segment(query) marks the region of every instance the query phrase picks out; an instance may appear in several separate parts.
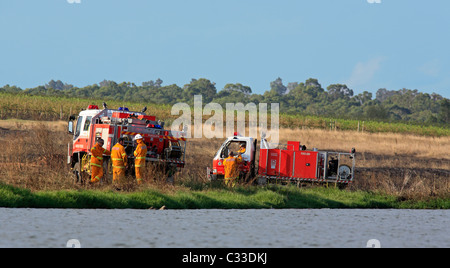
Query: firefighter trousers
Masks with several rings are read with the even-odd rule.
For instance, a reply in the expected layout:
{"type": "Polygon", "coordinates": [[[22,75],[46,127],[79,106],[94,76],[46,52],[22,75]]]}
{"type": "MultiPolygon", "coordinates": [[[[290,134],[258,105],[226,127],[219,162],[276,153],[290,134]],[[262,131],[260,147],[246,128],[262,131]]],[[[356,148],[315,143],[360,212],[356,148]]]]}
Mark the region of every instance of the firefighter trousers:
{"type": "Polygon", "coordinates": [[[145,173],[145,165],[141,165],[141,166],[138,167],[138,166],[135,167],[135,171],[136,179],[139,185],[140,184],[141,184],[143,180],[143,176],[145,173]]]}
{"type": "Polygon", "coordinates": [[[238,178],[225,178],[225,186],[226,184],[229,188],[230,187],[234,188],[236,185],[236,181],[237,183],[238,178]]]}
{"type": "Polygon", "coordinates": [[[96,183],[100,181],[103,177],[104,173],[103,171],[103,167],[99,167],[92,165],[91,168],[91,181],[92,183],[96,183]]]}
{"type": "Polygon", "coordinates": [[[125,181],[125,167],[120,167],[114,166],[113,169],[113,182],[116,183],[121,183],[125,181]]]}

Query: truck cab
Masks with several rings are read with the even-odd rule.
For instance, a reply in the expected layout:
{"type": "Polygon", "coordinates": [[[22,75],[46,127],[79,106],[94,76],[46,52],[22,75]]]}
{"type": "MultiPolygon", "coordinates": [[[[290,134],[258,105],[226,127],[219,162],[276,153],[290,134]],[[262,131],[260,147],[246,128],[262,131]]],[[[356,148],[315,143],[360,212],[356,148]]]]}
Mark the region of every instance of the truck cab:
{"type": "MultiPolygon", "coordinates": [[[[77,119],[76,128],[74,132],[73,142],[73,146],[76,151],[80,150],[86,152],[90,149],[88,145],[88,141],[90,140],[90,135],[92,120],[102,111],[97,109],[89,109],[87,110],[81,111],[77,119]]],[[[104,146],[106,150],[106,142],[104,146]]]]}
{"type": "Polygon", "coordinates": [[[238,133],[234,133],[234,136],[230,137],[222,144],[220,148],[216,153],[213,160],[213,168],[212,170],[208,168],[208,177],[212,180],[219,179],[223,179],[225,172],[223,164],[224,160],[229,157],[230,152],[234,152],[238,156],[239,150],[243,161],[240,167],[241,175],[255,177],[255,161],[257,145],[257,139],[249,137],[241,137],[238,133]]]}

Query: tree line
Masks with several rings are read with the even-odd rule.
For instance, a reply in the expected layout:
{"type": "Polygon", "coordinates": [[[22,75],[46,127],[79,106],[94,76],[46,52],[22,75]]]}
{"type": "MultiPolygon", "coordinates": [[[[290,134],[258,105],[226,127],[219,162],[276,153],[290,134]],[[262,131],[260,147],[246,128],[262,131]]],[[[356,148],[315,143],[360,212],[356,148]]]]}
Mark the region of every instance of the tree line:
{"type": "Polygon", "coordinates": [[[322,116],[348,119],[389,121],[405,121],[418,123],[446,125],[450,125],[450,100],[436,93],[430,94],[409,89],[389,90],[382,88],[377,91],[375,95],[366,91],[356,95],[346,84],[332,84],[324,89],[317,79],[311,78],[303,82],[292,82],[285,85],[280,77],[270,83],[270,89],[261,94],[255,94],[250,87],[239,83],[226,85],[219,92],[214,82],[204,78],[199,79],[193,79],[182,87],[175,84],[164,86],[161,79],[147,81],[138,86],[134,83],[128,82],[118,83],[114,81],[104,80],[99,83],[80,88],[60,81],[51,81],[45,85],[23,90],[19,87],[7,85],[0,88],[0,92],[5,92],[21,94],[81,98],[87,98],[145,103],[166,104],[171,105],[181,102],[192,104],[194,95],[203,95],[203,103],[215,102],[220,104],[224,107],[226,103],[280,103],[280,112],[288,114],[296,114],[322,116]]]}

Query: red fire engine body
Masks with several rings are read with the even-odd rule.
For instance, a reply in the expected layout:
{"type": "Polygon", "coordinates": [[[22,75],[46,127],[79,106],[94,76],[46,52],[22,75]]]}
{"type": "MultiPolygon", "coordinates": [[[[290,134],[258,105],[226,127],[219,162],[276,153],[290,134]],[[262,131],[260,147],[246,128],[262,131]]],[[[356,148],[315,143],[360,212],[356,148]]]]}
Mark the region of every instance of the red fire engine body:
{"type": "MultiPolygon", "coordinates": [[[[99,138],[104,140],[104,148],[110,151],[120,138],[125,138],[125,144],[124,145],[129,161],[128,167],[132,167],[134,162],[134,157],[133,153],[136,148],[136,144],[134,137],[139,133],[143,138],[144,142],[147,146],[147,154],[146,161],[172,167],[184,168],[185,164],[186,136],[184,132],[177,132],[164,129],[164,124],[159,121],[153,116],[149,116],[142,112],[133,112],[123,107],[116,110],[107,108],[100,110],[98,106],[90,105],[88,109],[81,112],[78,117],[75,132],[73,128],[73,116],[69,122],[69,133],[74,134],[73,142],[69,143],[68,148],[68,163],[74,171],[75,179],[79,182],[84,180],[83,175],[90,172],[89,163],[91,149],[99,138]]],[[[104,155],[104,167],[106,175],[110,167],[110,158],[104,155]]],[[[129,168],[128,170],[133,174],[133,169],[129,168]]]]}
{"type": "Polygon", "coordinates": [[[223,178],[224,172],[223,161],[227,158],[231,148],[238,148],[232,144],[237,144],[245,146],[246,150],[241,155],[244,161],[240,167],[241,175],[248,179],[254,179],[261,184],[265,184],[270,182],[293,182],[297,183],[304,182],[333,182],[342,185],[348,184],[354,182],[355,158],[355,151],[353,148],[350,153],[326,151],[320,151],[316,149],[308,150],[298,142],[294,141],[289,141],[286,145],[278,146],[273,149],[268,141],[262,138],[259,151],[259,161],[256,161],[257,153],[257,140],[249,137],[242,137],[236,133],[233,137],[228,138],[221,147],[214,158],[212,170],[208,168],[208,177],[212,180],[223,178]]]}

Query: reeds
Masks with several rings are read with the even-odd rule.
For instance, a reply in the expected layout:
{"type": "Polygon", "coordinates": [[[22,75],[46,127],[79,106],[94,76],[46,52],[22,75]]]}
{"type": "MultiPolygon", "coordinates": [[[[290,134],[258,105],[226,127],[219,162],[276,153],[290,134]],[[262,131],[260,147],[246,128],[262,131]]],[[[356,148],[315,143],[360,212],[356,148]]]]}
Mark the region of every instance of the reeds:
{"type": "MultiPolygon", "coordinates": [[[[291,140],[299,141],[310,149],[315,148],[326,150],[348,151],[354,147],[357,151],[356,161],[357,169],[355,183],[347,189],[350,191],[382,192],[404,200],[438,198],[449,198],[450,180],[450,137],[427,137],[412,135],[359,133],[355,131],[335,131],[304,129],[305,130],[280,129],[281,144],[291,140]]],[[[72,174],[66,164],[67,144],[72,140],[65,130],[66,122],[52,122],[0,121],[0,141],[3,145],[0,155],[0,182],[33,191],[86,189],[105,190],[115,190],[112,186],[106,184],[93,187],[88,185],[74,185],[72,174]]],[[[212,159],[224,139],[204,139],[190,139],[187,144],[186,167],[174,175],[174,183],[167,183],[167,176],[150,169],[143,185],[138,186],[131,182],[130,187],[126,188],[127,192],[152,190],[156,188],[168,192],[174,192],[185,189],[200,191],[215,189],[206,179],[206,168],[212,166],[212,159]]]]}
{"type": "Polygon", "coordinates": [[[282,129],[279,136],[283,142],[290,140],[299,140],[309,148],[318,148],[322,150],[334,150],[347,152],[352,148],[357,148],[356,163],[357,169],[355,183],[349,188],[353,190],[379,191],[406,199],[428,198],[437,196],[450,198],[450,143],[450,137],[429,137],[405,134],[391,133],[359,133],[355,131],[294,130],[289,129],[282,129]]]}

